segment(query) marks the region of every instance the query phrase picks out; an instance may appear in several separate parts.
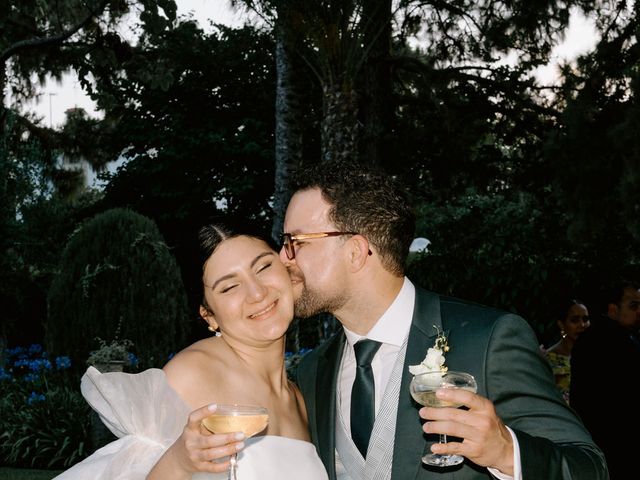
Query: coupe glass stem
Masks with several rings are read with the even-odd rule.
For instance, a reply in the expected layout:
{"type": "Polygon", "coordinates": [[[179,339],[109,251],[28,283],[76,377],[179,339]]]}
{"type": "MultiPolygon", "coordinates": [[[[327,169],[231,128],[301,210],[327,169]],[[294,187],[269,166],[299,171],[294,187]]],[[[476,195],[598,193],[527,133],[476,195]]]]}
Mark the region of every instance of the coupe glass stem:
{"type": "Polygon", "coordinates": [[[230,456],[230,466],[228,472],[228,480],[237,480],[236,472],[237,464],[237,453],[235,453],[230,456]]]}

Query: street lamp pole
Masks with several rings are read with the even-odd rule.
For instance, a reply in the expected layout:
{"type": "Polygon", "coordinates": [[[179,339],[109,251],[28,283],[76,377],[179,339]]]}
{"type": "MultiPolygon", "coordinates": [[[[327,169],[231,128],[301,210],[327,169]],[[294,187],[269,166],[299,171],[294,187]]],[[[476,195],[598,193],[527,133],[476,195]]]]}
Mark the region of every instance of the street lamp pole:
{"type": "Polygon", "coordinates": [[[49,107],[50,112],[49,119],[50,128],[52,128],[52,96],[56,95],[56,93],[49,93],[49,107]]]}

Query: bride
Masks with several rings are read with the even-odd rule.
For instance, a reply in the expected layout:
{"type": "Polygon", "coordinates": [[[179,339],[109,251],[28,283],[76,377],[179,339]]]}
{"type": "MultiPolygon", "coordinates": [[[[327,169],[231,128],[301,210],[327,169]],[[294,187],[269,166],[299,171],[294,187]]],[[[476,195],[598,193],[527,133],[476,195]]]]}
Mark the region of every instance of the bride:
{"type": "Polygon", "coordinates": [[[258,237],[237,233],[219,225],[209,225],[200,230],[200,246],[204,257],[203,274],[204,295],[200,313],[215,335],[195,343],[174,356],[162,369],[150,369],[138,374],[100,373],[91,366],[81,380],[83,395],[118,439],[58,476],[56,480],[105,479],[180,479],[209,480],[226,478],[230,465],[229,456],[238,452],[237,480],[268,480],[302,478],[310,480],[326,480],[327,474],[309,439],[304,401],[297,387],[287,379],[284,363],[285,333],[293,317],[293,297],[290,279],[276,252],[258,237]],[[270,414],[267,428],[257,436],[247,439],[240,433],[212,434],[203,427],[202,420],[216,411],[217,404],[240,404],[265,406],[270,414]]]}

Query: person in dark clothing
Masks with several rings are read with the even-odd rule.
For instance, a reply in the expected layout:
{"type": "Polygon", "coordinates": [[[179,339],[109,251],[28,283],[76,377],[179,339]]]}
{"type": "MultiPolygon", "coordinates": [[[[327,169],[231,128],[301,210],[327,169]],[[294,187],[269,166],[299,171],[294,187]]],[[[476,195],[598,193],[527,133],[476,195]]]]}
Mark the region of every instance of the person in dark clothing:
{"type": "Polygon", "coordinates": [[[606,295],[606,313],[578,338],[573,348],[571,360],[572,379],[570,389],[570,404],[580,416],[596,443],[605,453],[611,480],[620,480],[630,478],[628,473],[637,469],[637,436],[640,431],[640,416],[637,409],[640,404],[640,335],[640,284],[633,282],[622,282],[606,295]]]}

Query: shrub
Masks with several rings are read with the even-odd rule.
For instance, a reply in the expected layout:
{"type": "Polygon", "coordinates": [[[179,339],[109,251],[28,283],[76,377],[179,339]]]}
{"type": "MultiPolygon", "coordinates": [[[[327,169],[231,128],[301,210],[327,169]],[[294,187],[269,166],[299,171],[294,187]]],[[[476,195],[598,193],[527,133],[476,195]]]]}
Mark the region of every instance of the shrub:
{"type": "Polygon", "coordinates": [[[21,468],[66,468],[83,459],[88,454],[86,441],[89,437],[89,416],[90,408],[78,391],[78,378],[72,371],[70,357],[62,356],[51,359],[39,344],[26,348],[19,347],[7,350],[6,368],[0,368],[0,463],[21,468]]]}
{"type": "Polygon", "coordinates": [[[76,362],[83,363],[96,347],[96,336],[108,344],[114,339],[125,338],[132,341],[142,367],[162,366],[168,352],[175,351],[185,343],[187,330],[186,297],[179,269],[174,258],[153,221],[130,210],[114,209],[97,215],[89,220],[74,233],[64,250],[58,274],[52,284],[49,294],[49,315],[45,326],[46,344],[51,351],[68,353],[76,362]]]}
{"type": "Polygon", "coordinates": [[[520,314],[529,322],[541,340],[549,329],[556,331],[555,319],[551,317],[551,306],[555,300],[578,294],[589,277],[585,269],[586,263],[576,259],[574,248],[558,232],[564,220],[562,213],[531,195],[521,193],[517,195],[487,195],[470,190],[467,194],[450,200],[445,204],[423,204],[418,213],[418,233],[431,241],[427,252],[410,255],[407,274],[416,284],[439,293],[458,297],[520,314]]]}

